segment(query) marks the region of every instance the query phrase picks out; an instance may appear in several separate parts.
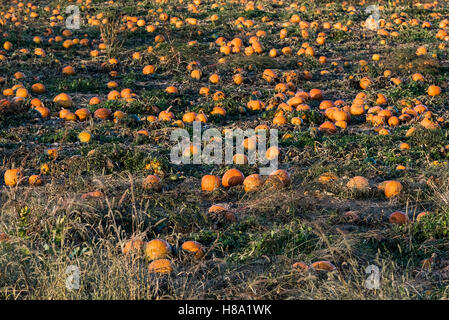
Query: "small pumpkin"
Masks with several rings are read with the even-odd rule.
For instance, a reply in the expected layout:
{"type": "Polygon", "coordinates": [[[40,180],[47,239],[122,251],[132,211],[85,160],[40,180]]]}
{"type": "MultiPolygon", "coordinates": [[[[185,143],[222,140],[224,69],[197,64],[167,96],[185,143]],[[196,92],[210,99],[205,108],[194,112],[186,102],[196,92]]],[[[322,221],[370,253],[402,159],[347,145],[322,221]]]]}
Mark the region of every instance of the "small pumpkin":
{"type": "Polygon", "coordinates": [[[222,178],[222,183],[225,188],[230,187],[242,184],[245,178],[243,174],[240,170],[234,168],[227,171],[226,171],[222,178]]]}
{"type": "Polygon", "coordinates": [[[79,133],[78,137],[80,141],[80,142],[85,143],[89,143],[91,139],[91,134],[87,132],[84,131],[79,133]]]}
{"type": "Polygon", "coordinates": [[[220,177],[213,175],[206,175],[202,177],[201,183],[201,187],[203,191],[213,191],[217,189],[221,186],[221,181],[220,177]]]}
{"type": "Polygon", "coordinates": [[[185,251],[189,253],[194,254],[195,259],[199,259],[203,257],[205,253],[205,249],[204,248],[199,242],[195,241],[186,241],[182,244],[181,248],[185,251]]]}
{"type": "Polygon", "coordinates": [[[287,171],[286,171],[282,169],[278,169],[278,170],[273,171],[266,180],[265,183],[270,184],[274,186],[287,187],[290,185],[291,181],[290,177],[287,171]]]}
{"type": "Polygon", "coordinates": [[[29,185],[34,186],[38,186],[42,185],[42,180],[40,176],[41,175],[31,175],[28,180],[29,185]]]}
{"type": "Polygon", "coordinates": [[[313,100],[322,100],[323,98],[323,94],[322,90],[318,89],[311,89],[309,93],[310,98],[313,100]]]}
{"type": "Polygon", "coordinates": [[[197,115],[195,112],[188,112],[184,114],[182,120],[185,123],[190,123],[194,122],[197,115]]]}
{"type": "Polygon", "coordinates": [[[336,268],[331,262],[326,260],[321,260],[323,261],[318,261],[311,264],[310,267],[311,268],[315,269],[313,270],[326,271],[331,272],[336,270],[336,268]]]}
{"type": "Polygon", "coordinates": [[[416,220],[419,221],[424,217],[430,214],[430,212],[423,212],[419,213],[416,217],[416,220]]]}
{"type": "Polygon", "coordinates": [[[243,182],[245,192],[251,192],[261,188],[263,184],[263,181],[260,175],[258,174],[254,174],[247,176],[243,182]]]}
{"type": "Polygon", "coordinates": [[[275,159],[279,156],[280,152],[279,148],[276,146],[270,146],[266,151],[265,157],[270,161],[275,159]]]}
{"type": "Polygon", "coordinates": [[[138,239],[131,239],[127,241],[126,241],[122,249],[122,251],[124,254],[128,254],[134,252],[139,252],[143,249],[144,245],[144,243],[142,240],[138,239]]]}
{"type": "Polygon", "coordinates": [[[60,107],[64,108],[68,108],[72,107],[73,103],[71,98],[68,94],[64,93],[61,93],[54,97],[53,102],[54,102],[60,107]]]}
{"type": "Polygon", "coordinates": [[[396,196],[399,195],[403,188],[402,184],[398,181],[395,181],[394,180],[386,182],[385,186],[384,193],[387,198],[391,198],[396,196]]]}
{"type": "Polygon", "coordinates": [[[162,189],[161,180],[158,176],[154,175],[148,175],[143,182],[143,188],[147,190],[152,190],[159,191],[162,189]]]}
{"type": "Polygon", "coordinates": [[[320,176],[318,179],[319,182],[324,184],[337,180],[338,178],[334,173],[330,172],[326,172],[321,175],[320,176]]]}
{"type": "Polygon", "coordinates": [[[83,121],[90,117],[90,111],[86,108],[81,108],[75,111],[75,115],[77,116],[80,121],[83,121]]]}
{"type": "Polygon", "coordinates": [[[393,224],[406,224],[409,220],[408,216],[405,213],[398,211],[394,212],[389,216],[389,222],[393,224]]]}
{"type": "Polygon", "coordinates": [[[106,108],[98,108],[94,113],[94,117],[99,119],[103,119],[104,120],[110,118],[112,113],[111,110],[110,110],[106,108]]]}
{"type": "Polygon", "coordinates": [[[237,218],[235,214],[230,209],[229,211],[229,206],[224,204],[216,204],[211,206],[208,210],[208,212],[209,216],[213,219],[219,219],[224,218],[225,221],[230,222],[232,223],[237,221],[237,218]]]}
{"type": "Polygon", "coordinates": [[[149,260],[153,260],[165,258],[171,253],[171,248],[170,244],[166,241],[162,239],[153,239],[145,244],[145,248],[144,249],[145,257],[149,259],[149,260]]]}
{"type": "Polygon", "coordinates": [[[347,186],[349,188],[354,190],[365,191],[369,189],[369,183],[367,179],[361,176],[355,176],[348,181],[347,186]]]}
{"type": "Polygon", "coordinates": [[[297,262],[293,264],[292,267],[294,269],[297,271],[304,272],[309,270],[309,266],[303,262],[297,262]]]}
{"type": "Polygon", "coordinates": [[[432,86],[429,86],[427,91],[428,95],[433,97],[436,96],[440,95],[441,93],[441,89],[440,87],[435,85],[430,85],[432,86]]]}
{"type": "Polygon", "coordinates": [[[233,163],[236,164],[240,165],[247,164],[249,160],[248,161],[248,157],[244,154],[235,154],[233,157],[233,163]]]}
{"type": "Polygon", "coordinates": [[[149,264],[148,269],[149,272],[152,273],[168,274],[172,272],[173,270],[173,268],[170,260],[166,259],[160,259],[153,261],[149,264]]]}
{"type": "Polygon", "coordinates": [[[324,123],[319,126],[318,130],[321,132],[329,134],[333,134],[337,132],[336,126],[331,122],[329,121],[325,121],[324,123]]]}
{"type": "Polygon", "coordinates": [[[5,185],[8,186],[13,187],[11,186],[16,186],[19,181],[21,177],[21,170],[17,168],[13,169],[6,170],[6,171],[4,175],[5,185]]]}

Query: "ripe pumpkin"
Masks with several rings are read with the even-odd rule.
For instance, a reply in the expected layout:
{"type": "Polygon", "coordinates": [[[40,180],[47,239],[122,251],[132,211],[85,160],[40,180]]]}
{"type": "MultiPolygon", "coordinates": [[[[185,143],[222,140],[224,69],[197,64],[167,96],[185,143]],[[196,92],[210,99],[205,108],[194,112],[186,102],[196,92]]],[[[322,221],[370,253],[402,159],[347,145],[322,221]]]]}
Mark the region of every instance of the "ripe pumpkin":
{"type": "Polygon", "coordinates": [[[123,247],[122,251],[125,255],[126,254],[134,252],[140,253],[144,246],[144,242],[142,240],[138,239],[132,239],[127,241],[126,241],[123,247]]]}
{"type": "Polygon", "coordinates": [[[113,90],[108,93],[107,100],[117,100],[121,98],[121,96],[120,92],[116,90],[113,90]]]}
{"type": "Polygon", "coordinates": [[[221,186],[221,181],[220,177],[213,175],[206,175],[202,177],[201,183],[201,187],[203,191],[213,191],[217,189],[221,186]]]}
{"type": "Polygon", "coordinates": [[[75,75],[75,73],[76,73],[74,68],[71,66],[67,66],[62,69],[62,73],[66,75],[75,75]]]}
{"type": "Polygon", "coordinates": [[[153,273],[168,274],[172,272],[173,270],[173,268],[170,260],[166,259],[160,259],[153,261],[149,264],[148,269],[149,273],[153,273]]]}
{"type": "Polygon", "coordinates": [[[59,118],[61,119],[65,119],[67,116],[67,115],[71,113],[70,110],[66,109],[61,109],[63,110],[60,110],[59,114],[59,118]]]}
{"type": "Polygon", "coordinates": [[[92,97],[89,102],[89,105],[95,105],[101,103],[101,99],[98,97],[92,97]]]}
{"type": "Polygon", "coordinates": [[[154,239],[146,243],[144,250],[145,257],[150,260],[154,260],[166,258],[170,253],[171,252],[171,248],[170,244],[166,241],[162,239],[154,239]]]}
{"type": "Polygon", "coordinates": [[[143,182],[143,188],[147,190],[151,190],[160,191],[162,188],[161,184],[161,180],[158,176],[154,175],[148,175],[143,182]]]}
{"type": "Polygon", "coordinates": [[[90,117],[90,111],[86,108],[81,108],[75,111],[75,115],[77,116],[80,121],[83,121],[90,117]]]}
{"type": "Polygon", "coordinates": [[[348,188],[363,191],[367,191],[365,190],[369,189],[369,183],[367,179],[361,176],[355,176],[348,181],[347,186],[348,188]]]}
{"type": "Polygon", "coordinates": [[[366,77],[365,77],[361,79],[359,83],[361,88],[363,89],[367,89],[371,84],[372,83],[370,79],[366,77]]]}
{"type": "Polygon", "coordinates": [[[174,115],[173,112],[169,111],[170,107],[169,109],[161,111],[158,116],[158,119],[161,121],[170,121],[174,119],[174,115]]]}
{"type": "Polygon", "coordinates": [[[94,117],[99,119],[103,119],[104,120],[110,118],[112,113],[111,110],[110,110],[106,108],[98,108],[94,113],[94,117]]]}
{"type": "Polygon", "coordinates": [[[78,137],[80,141],[80,142],[85,143],[86,143],[90,142],[91,138],[91,134],[87,132],[84,131],[79,133],[78,137]]]}
{"type": "Polygon", "coordinates": [[[428,95],[434,97],[432,96],[437,96],[441,94],[441,89],[440,87],[435,85],[430,85],[432,86],[429,86],[427,91],[428,95]]]}
{"type": "Polygon", "coordinates": [[[242,184],[245,178],[243,174],[240,170],[234,168],[227,171],[226,171],[222,178],[222,183],[225,188],[230,187],[242,184]]]}
{"type": "Polygon", "coordinates": [[[217,205],[213,205],[209,208],[208,213],[209,214],[211,218],[224,217],[225,220],[232,223],[237,221],[237,217],[235,216],[234,212],[230,211],[227,205],[219,204],[215,204],[217,205]]]}
{"type": "Polygon", "coordinates": [[[419,221],[425,216],[430,214],[430,212],[423,212],[419,213],[416,217],[416,220],[419,221]]]}
{"type": "Polygon", "coordinates": [[[337,130],[335,126],[332,122],[328,121],[325,121],[324,123],[320,125],[318,129],[319,131],[324,133],[333,134],[337,132],[337,130]]]}
{"type": "Polygon", "coordinates": [[[303,262],[297,262],[293,264],[292,267],[294,269],[301,272],[305,272],[305,271],[309,270],[309,266],[303,262]]]}
{"type": "Polygon", "coordinates": [[[41,94],[45,93],[46,89],[44,85],[41,83],[36,83],[32,85],[31,89],[33,93],[41,94]]]}
{"type": "Polygon", "coordinates": [[[269,179],[265,180],[268,182],[272,182],[271,183],[275,182],[277,184],[279,181],[282,187],[286,187],[290,185],[291,181],[290,176],[287,171],[286,171],[282,169],[279,169],[274,171],[269,175],[269,179]]]}
{"type": "Polygon", "coordinates": [[[330,172],[326,172],[321,175],[320,176],[318,179],[319,182],[322,183],[326,183],[337,180],[338,178],[334,173],[330,172]]]}
{"type": "Polygon", "coordinates": [[[204,248],[199,242],[193,241],[186,241],[182,244],[181,248],[185,251],[189,253],[192,253],[196,259],[199,259],[203,257],[205,253],[205,249],[204,248]]]}
{"type": "Polygon", "coordinates": [[[10,187],[17,185],[21,177],[21,170],[17,168],[13,169],[6,170],[6,171],[4,175],[5,185],[8,186],[12,186],[10,187]]]}
{"type": "Polygon", "coordinates": [[[233,157],[233,163],[238,165],[247,164],[248,162],[248,157],[244,154],[235,154],[233,157]]]}
{"type": "Polygon", "coordinates": [[[39,114],[42,118],[46,118],[50,116],[50,111],[47,107],[41,106],[36,106],[34,110],[39,113],[39,114]]]}
{"type": "Polygon", "coordinates": [[[404,224],[408,222],[409,220],[408,216],[404,213],[399,211],[395,212],[393,212],[389,217],[389,222],[393,224],[404,224]]]}
{"type": "Polygon", "coordinates": [[[273,124],[276,125],[281,126],[287,124],[287,120],[284,115],[281,114],[276,116],[273,119],[273,124]]]}
{"type": "Polygon", "coordinates": [[[402,184],[398,181],[391,180],[393,181],[387,181],[385,184],[385,186],[384,193],[387,198],[391,198],[397,196],[401,192],[403,188],[402,184]]]}
{"type": "Polygon", "coordinates": [[[268,82],[271,82],[277,78],[277,74],[272,70],[271,69],[267,69],[263,71],[262,78],[268,82]]]}
{"type": "Polygon", "coordinates": [[[309,93],[311,99],[314,100],[322,100],[323,98],[323,94],[322,90],[318,89],[311,89],[309,93]]]}
{"type": "Polygon", "coordinates": [[[29,185],[34,186],[40,186],[42,184],[42,180],[40,176],[41,175],[31,175],[28,180],[29,185]]]}
{"type": "Polygon", "coordinates": [[[331,272],[336,270],[336,268],[330,261],[324,260],[322,261],[318,261],[311,264],[310,267],[316,270],[324,271],[328,271],[331,272]]]}
{"type": "Polygon", "coordinates": [[[258,189],[263,185],[263,181],[260,175],[258,174],[253,174],[248,176],[247,176],[243,182],[245,192],[249,192],[254,191],[258,189]]]}
{"type": "Polygon", "coordinates": [[[209,79],[210,82],[214,84],[215,84],[219,83],[220,79],[219,75],[217,74],[212,74],[209,79]]]}
{"type": "Polygon", "coordinates": [[[73,103],[71,98],[68,94],[64,93],[61,93],[54,97],[53,102],[55,102],[59,107],[66,108],[66,109],[72,107],[73,103]]]}
{"type": "Polygon", "coordinates": [[[265,157],[270,161],[275,159],[279,156],[280,152],[279,148],[276,146],[270,146],[266,151],[265,157]]]}
{"type": "Polygon", "coordinates": [[[349,114],[344,111],[340,109],[339,110],[335,110],[332,114],[333,119],[335,122],[342,121],[348,122],[350,119],[350,118],[349,114]]]}

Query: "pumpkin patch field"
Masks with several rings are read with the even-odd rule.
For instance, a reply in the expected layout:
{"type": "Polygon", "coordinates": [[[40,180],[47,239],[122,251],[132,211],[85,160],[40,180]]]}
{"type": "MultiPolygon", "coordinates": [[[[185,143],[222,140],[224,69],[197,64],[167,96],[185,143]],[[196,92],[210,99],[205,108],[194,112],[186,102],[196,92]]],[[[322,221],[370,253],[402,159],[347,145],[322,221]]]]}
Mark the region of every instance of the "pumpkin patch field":
{"type": "Polygon", "coordinates": [[[0,299],[420,299],[449,299],[449,1],[387,0],[370,1],[216,0],[36,0],[31,2],[15,0],[0,3],[0,299]],[[199,127],[204,135],[199,144],[191,143],[181,152],[185,159],[193,159],[213,144],[224,150],[226,137],[237,129],[252,133],[236,145],[229,162],[173,162],[174,134],[181,131],[191,136],[199,127]],[[276,136],[254,162],[250,155],[268,132],[276,136]],[[267,175],[260,170],[264,159],[278,163],[267,175]],[[204,132],[216,132],[210,140],[204,132]]]}

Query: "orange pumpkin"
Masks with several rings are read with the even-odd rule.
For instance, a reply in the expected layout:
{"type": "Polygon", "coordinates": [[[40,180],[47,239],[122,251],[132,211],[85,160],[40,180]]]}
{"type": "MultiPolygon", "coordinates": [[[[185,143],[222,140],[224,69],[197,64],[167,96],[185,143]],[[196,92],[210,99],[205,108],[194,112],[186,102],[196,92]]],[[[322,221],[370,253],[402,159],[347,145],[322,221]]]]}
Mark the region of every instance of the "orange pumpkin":
{"type": "Polygon", "coordinates": [[[315,262],[310,265],[310,268],[312,268],[315,270],[326,271],[331,272],[336,270],[336,268],[331,262],[324,260],[323,261],[319,261],[315,262]]]}
{"type": "Polygon", "coordinates": [[[90,111],[86,108],[81,108],[75,111],[75,115],[77,116],[80,121],[83,121],[90,117],[90,111]]]}
{"type": "Polygon", "coordinates": [[[427,91],[428,95],[434,97],[432,96],[437,96],[441,94],[441,89],[440,87],[435,85],[430,85],[432,86],[429,86],[427,91]]]}
{"type": "Polygon", "coordinates": [[[173,270],[173,268],[170,260],[166,259],[160,259],[153,261],[149,264],[148,269],[149,273],[170,274],[173,270]]]}
{"type": "Polygon", "coordinates": [[[337,130],[335,126],[332,122],[328,121],[326,121],[318,127],[319,131],[325,133],[332,134],[337,132],[337,130]]]}
{"type": "Polygon", "coordinates": [[[425,216],[426,216],[430,214],[430,212],[423,212],[419,213],[416,217],[416,220],[419,221],[425,216]]]}
{"type": "Polygon", "coordinates": [[[41,175],[31,175],[28,180],[29,185],[34,186],[38,186],[42,184],[42,180],[40,176],[41,175]]]}
{"type": "Polygon", "coordinates": [[[263,181],[259,174],[254,174],[247,176],[243,182],[245,192],[249,192],[254,191],[258,189],[263,185],[263,181]]]}
{"type": "Polygon", "coordinates": [[[371,84],[371,80],[369,78],[365,77],[361,79],[359,84],[362,89],[367,89],[371,84]]]}
{"type": "Polygon", "coordinates": [[[301,272],[305,272],[305,271],[309,270],[309,266],[303,262],[297,262],[293,264],[292,267],[294,269],[301,272]]]}
{"type": "Polygon", "coordinates": [[[134,252],[139,252],[143,249],[144,243],[142,240],[138,239],[133,239],[126,241],[123,247],[122,251],[125,255],[126,254],[134,252]]]}
{"type": "Polygon", "coordinates": [[[389,222],[393,224],[406,224],[409,220],[408,216],[405,213],[398,211],[397,212],[393,212],[389,217],[389,222]]]}
{"type": "Polygon", "coordinates": [[[147,242],[144,249],[145,257],[150,260],[154,260],[166,258],[170,253],[171,252],[171,248],[170,244],[166,241],[162,239],[154,239],[148,242],[147,242]]]}
{"type": "Polygon", "coordinates": [[[60,93],[62,94],[58,94],[53,100],[59,107],[65,108],[69,108],[73,105],[71,97],[68,94],[64,93],[60,93]]]}
{"type": "Polygon", "coordinates": [[[221,180],[220,177],[213,175],[206,175],[202,177],[201,183],[201,187],[203,191],[213,191],[219,188],[221,184],[221,180]]]}
{"type": "Polygon", "coordinates": [[[387,198],[391,198],[396,196],[399,195],[403,188],[402,184],[400,182],[392,180],[393,181],[387,181],[385,184],[385,186],[384,193],[387,198]]]}
{"type": "Polygon", "coordinates": [[[199,242],[193,241],[186,241],[182,244],[181,248],[185,251],[189,253],[194,254],[195,259],[199,259],[203,257],[205,253],[205,249],[204,248],[199,242]]]}
{"type": "Polygon", "coordinates": [[[240,170],[234,168],[227,171],[226,171],[222,178],[222,183],[225,188],[230,187],[242,184],[245,178],[243,174],[240,170]]]}
{"type": "Polygon", "coordinates": [[[361,176],[355,176],[348,181],[347,186],[348,188],[363,191],[367,191],[365,190],[369,189],[369,183],[367,179],[361,176]]]}
{"type": "Polygon", "coordinates": [[[311,89],[309,93],[311,99],[314,100],[322,100],[323,98],[323,92],[319,89],[311,89]]]}
{"type": "Polygon", "coordinates": [[[94,117],[100,119],[106,119],[110,118],[112,113],[111,110],[110,110],[106,108],[98,108],[94,113],[94,117]]]}
{"type": "Polygon", "coordinates": [[[12,169],[6,170],[5,174],[4,175],[5,185],[8,186],[12,186],[10,187],[17,185],[21,177],[21,170],[17,168],[16,169],[12,169]]]}
{"type": "Polygon", "coordinates": [[[148,190],[152,190],[159,191],[162,189],[161,183],[161,179],[158,176],[154,175],[148,175],[143,182],[143,188],[148,190]]]}
{"type": "Polygon", "coordinates": [[[273,171],[269,176],[270,179],[267,179],[267,181],[271,180],[271,181],[275,180],[276,182],[280,182],[283,187],[286,187],[290,185],[291,181],[290,176],[287,171],[286,171],[282,169],[278,169],[278,170],[273,171]]]}

